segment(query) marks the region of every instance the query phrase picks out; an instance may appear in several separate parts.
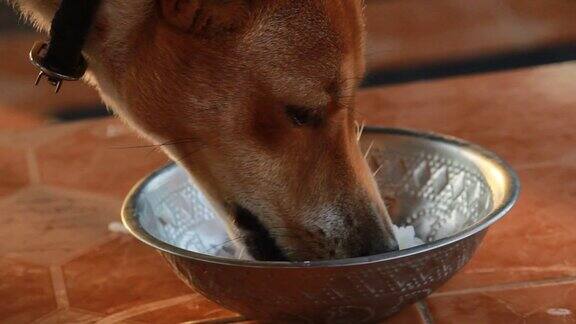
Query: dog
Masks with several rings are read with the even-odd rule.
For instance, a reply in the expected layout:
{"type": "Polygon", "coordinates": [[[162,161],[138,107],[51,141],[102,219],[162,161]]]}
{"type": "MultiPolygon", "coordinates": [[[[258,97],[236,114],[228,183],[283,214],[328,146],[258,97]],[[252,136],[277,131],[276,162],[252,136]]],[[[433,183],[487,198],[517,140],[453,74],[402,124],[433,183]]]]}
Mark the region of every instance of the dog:
{"type": "MultiPolygon", "coordinates": [[[[363,4],[361,0],[102,0],[83,51],[90,68],[84,79],[98,90],[105,104],[137,132],[162,148],[175,161],[185,168],[220,212],[231,233],[255,260],[294,261],[348,258],[371,255],[398,249],[391,222],[371,171],[357,143],[357,129],[354,100],[357,87],[364,74],[363,45],[364,41],[363,4]]],[[[11,0],[14,7],[44,32],[48,30],[60,0],[11,0]]]]}

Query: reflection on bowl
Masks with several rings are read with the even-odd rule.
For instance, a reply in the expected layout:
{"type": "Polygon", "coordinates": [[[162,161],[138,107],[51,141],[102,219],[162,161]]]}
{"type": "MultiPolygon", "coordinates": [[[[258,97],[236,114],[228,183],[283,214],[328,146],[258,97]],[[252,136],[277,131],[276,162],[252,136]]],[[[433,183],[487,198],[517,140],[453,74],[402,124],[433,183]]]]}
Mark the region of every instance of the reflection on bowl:
{"type": "Polygon", "coordinates": [[[516,201],[519,190],[519,181],[509,166],[493,154],[479,147],[453,138],[404,130],[371,128],[364,132],[362,144],[373,143],[369,159],[374,165],[381,166],[377,180],[395,223],[400,226],[413,225],[418,237],[428,243],[420,246],[392,253],[348,259],[291,263],[243,260],[228,236],[224,226],[202,194],[189,180],[184,170],[175,165],[170,165],[152,174],[135,187],[126,200],[122,218],[133,235],[160,251],[180,278],[211,300],[251,318],[280,320],[285,319],[303,322],[358,323],[380,320],[398,311],[404,306],[426,297],[451,277],[468,262],[490,226],[508,212],[516,201]]]}

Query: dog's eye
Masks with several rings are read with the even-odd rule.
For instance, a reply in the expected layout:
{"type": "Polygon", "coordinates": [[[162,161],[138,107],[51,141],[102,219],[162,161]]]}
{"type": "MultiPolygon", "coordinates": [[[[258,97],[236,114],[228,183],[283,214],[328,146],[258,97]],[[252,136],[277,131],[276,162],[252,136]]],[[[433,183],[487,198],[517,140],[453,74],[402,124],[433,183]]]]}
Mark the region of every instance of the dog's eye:
{"type": "Polygon", "coordinates": [[[304,107],[289,105],[285,109],[286,114],[290,118],[294,125],[299,126],[310,125],[314,125],[318,124],[320,120],[314,109],[304,107]]]}

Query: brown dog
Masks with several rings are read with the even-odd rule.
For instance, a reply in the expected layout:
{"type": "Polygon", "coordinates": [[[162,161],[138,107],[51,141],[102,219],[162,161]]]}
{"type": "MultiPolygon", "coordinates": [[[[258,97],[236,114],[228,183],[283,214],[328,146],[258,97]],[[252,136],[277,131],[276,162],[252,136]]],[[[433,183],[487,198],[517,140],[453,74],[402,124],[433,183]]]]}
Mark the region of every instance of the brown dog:
{"type": "MultiPolygon", "coordinates": [[[[389,218],[370,170],[357,144],[353,103],[356,86],[364,73],[362,1],[353,0],[103,0],[84,51],[89,63],[89,72],[86,79],[98,89],[104,101],[126,122],[155,143],[162,144],[167,154],[186,168],[224,215],[234,236],[238,236],[254,258],[264,260],[307,260],[363,256],[397,249],[389,218]]],[[[45,32],[58,4],[58,0],[13,0],[16,7],[45,32]]]]}

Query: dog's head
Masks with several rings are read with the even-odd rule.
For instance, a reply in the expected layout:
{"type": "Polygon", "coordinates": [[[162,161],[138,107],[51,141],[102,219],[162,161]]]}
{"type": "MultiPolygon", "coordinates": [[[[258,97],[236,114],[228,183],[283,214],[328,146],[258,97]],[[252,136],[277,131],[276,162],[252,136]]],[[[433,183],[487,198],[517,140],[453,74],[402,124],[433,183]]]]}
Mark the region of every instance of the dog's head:
{"type": "Polygon", "coordinates": [[[119,1],[105,0],[87,50],[94,78],[104,98],[126,120],[157,143],[161,143],[170,156],[181,163],[206,190],[213,202],[224,210],[233,235],[258,260],[307,260],[363,256],[397,249],[390,221],[370,170],[357,143],[354,106],[355,90],[364,73],[362,4],[360,0],[157,0],[139,0],[142,14],[137,19],[132,16],[135,9],[119,1]]]}

